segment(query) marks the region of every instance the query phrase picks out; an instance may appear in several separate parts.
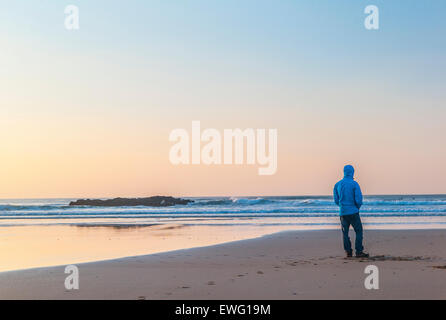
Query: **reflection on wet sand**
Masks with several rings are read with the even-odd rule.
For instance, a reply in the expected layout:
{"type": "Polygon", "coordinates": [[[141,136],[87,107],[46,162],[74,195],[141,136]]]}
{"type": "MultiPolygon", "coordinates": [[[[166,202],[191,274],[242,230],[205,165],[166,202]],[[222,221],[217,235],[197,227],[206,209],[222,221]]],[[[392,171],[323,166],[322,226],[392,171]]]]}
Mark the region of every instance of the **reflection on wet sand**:
{"type": "Polygon", "coordinates": [[[252,238],[278,231],[277,227],[243,226],[189,226],[181,224],[80,224],[78,225],[60,225],[18,226],[0,227],[0,271],[4,271],[56,265],[63,265],[141,255],[216,244],[225,242],[252,238]]]}

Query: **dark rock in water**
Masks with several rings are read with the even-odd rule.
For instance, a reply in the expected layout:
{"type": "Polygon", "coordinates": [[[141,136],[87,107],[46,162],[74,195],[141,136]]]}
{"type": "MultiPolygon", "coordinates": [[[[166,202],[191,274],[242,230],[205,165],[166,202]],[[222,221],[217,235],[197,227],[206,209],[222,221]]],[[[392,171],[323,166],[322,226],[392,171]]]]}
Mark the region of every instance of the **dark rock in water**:
{"type": "Polygon", "coordinates": [[[161,196],[152,196],[154,197],[138,198],[117,198],[105,200],[95,199],[82,199],[75,201],[69,203],[70,206],[102,206],[106,207],[129,206],[150,206],[159,207],[179,205],[185,205],[189,203],[193,202],[193,200],[182,199],[178,198],[161,196]]]}

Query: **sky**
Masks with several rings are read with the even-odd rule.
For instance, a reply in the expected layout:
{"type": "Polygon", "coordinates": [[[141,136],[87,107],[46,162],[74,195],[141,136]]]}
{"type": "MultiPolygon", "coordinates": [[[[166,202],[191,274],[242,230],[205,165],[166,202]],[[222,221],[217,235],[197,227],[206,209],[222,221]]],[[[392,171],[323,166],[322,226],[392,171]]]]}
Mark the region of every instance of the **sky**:
{"type": "Polygon", "coordinates": [[[158,194],[179,196],[230,195],[331,195],[333,184],[341,178],[343,164],[355,165],[357,180],[366,194],[446,194],[446,151],[444,147],[446,111],[446,1],[319,0],[260,0],[116,1],[110,0],[2,1],[0,8],[0,198],[148,196],[158,194]],[[172,165],[169,160],[169,133],[176,128],[190,129],[193,120],[200,120],[202,128],[228,129],[235,128],[273,128],[278,130],[278,167],[275,175],[259,176],[254,165],[172,165]],[[80,29],[68,31],[64,25],[66,5],[75,5],[79,7],[80,29]],[[365,7],[371,4],[378,6],[380,18],[378,31],[364,28],[365,7]]]}

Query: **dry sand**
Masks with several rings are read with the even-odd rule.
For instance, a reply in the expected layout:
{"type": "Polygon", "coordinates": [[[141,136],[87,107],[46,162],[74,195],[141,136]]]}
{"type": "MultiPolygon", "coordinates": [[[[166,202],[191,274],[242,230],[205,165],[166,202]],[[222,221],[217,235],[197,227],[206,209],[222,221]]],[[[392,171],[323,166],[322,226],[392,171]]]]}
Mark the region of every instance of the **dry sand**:
{"type": "Polygon", "coordinates": [[[334,230],[317,231],[298,231],[284,232],[249,240],[244,240],[206,247],[83,264],[79,264],[80,280],[80,290],[67,291],[64,286],[65,277],[64,266],[6,272],[0,273],[0,299],[7,299],[446,299],[446,230],[367,230],[365,234],[366,248],[371,254],[371,259],[345,259],[341,243],[341,232],[334,230]],[[364,288],[365,267],[372,264],[379,268],[379,290],[368,290],[364,288]]]}

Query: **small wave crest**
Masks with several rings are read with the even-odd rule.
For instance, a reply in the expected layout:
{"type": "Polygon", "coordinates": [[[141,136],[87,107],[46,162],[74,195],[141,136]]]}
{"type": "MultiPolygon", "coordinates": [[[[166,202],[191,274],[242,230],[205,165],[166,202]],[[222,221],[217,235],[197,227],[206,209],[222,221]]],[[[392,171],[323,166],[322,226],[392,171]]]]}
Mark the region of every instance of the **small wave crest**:
{"type": "Polygon", "coordinates": [[[0,212],[3,211],[37,211],[48,210],[52,210],[56,209],[61,210],[71,208],[67,205],[62,206],[58,205],[0,205],[0,212]]]}

